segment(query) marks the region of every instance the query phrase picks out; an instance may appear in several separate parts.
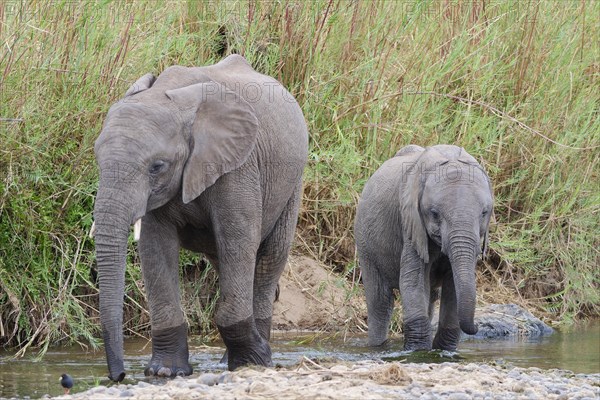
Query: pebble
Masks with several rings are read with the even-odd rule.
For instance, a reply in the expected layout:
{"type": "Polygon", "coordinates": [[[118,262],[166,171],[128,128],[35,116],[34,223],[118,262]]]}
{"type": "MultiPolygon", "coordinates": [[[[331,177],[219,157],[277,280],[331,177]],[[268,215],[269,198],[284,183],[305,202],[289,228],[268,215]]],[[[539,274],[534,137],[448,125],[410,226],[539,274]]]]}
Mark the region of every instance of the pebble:
{"type": "Polygon", "coordinates": [[[469,395],[465,393],[452,393],[448,395],[447,399],[450,400],[472,400],[472,396],[469,395]]]}
{"type": "Polygon", "coordinates": [[[198,378],[197,382],[208,386],[212,386],[216,384],[217,383],[219,379],[219,375],[212,373],[204,373],[198,378]]]}
{"type": "Polygon", "coordinates": [[[220,384],[225,384],[233,382],[234,378],[232,374],[228,372],[223,372],[223,373],[219,375],[218,382],[220,384]]]}
{"type": "Polygon", "coordinates": [[[296,366],[289,369],[261,369],[243,368],[234,372],[210,372],[172,379],[162,386],[143,381],[132,385],[98,386],[81,393],[75,393],[57,398],[78,400],[83,399],[98,400],[124,398],[135,400],[151,398],[156,400],[195,399],[266,398],[297,398],[362,399],[453,400],[512,400],[557,399],[600,400],[600,374],[574,374],[568,371],[554,370],[547,371],[537,368],[523,368],[472,363],[417,364],[413,363],[402,364],[402,370],[413,381],[373,380],[371,375],[378,374],[385,377],[386,366],[390,366],[389,373],[393,373],[391,365],[379,362],[361,362],[354,365],[340,364],[328,368],[309,365],[296,366]]]}

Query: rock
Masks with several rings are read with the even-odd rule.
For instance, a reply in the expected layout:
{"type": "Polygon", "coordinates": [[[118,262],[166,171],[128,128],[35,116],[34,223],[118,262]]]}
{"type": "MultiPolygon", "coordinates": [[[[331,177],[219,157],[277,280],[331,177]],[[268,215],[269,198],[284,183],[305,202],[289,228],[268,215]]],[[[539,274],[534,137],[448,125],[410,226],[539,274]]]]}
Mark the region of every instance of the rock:
{"type": "Polygon", "coordinates": [[[475,321],[479,328],[478,333],[473,337],[480,338],[491,338],[517,336],[538,337],[551,335],[554,331],[552,328],[534,316],[528,311],[515,304],[491,304],[477,311],[475,321]]]}
{"type": "MultiPolygon", "coordinates": [[[[542,321],[531,314],[530,312],[515,304],[492,304],[475,310],[475,322],[479,329],[475,335],[469,336],[463,333],[462,338],[499,338],[525,336],[526,337],[538,337],[550,335],[554,333],[553,329],[542,321]]],[[[434,331],[437,329],[437,317],[435,317],[432,327],[434,331]]]]}
{"type": "Polygon", "coordinates": [[[213,386],[218,383],[220,377],[216,374],[212,373],[205,373],[198,377],[197,382],[208,386],[213,386]]]}
{"type": "Polygon", "coordinates": [[[91,394],[100,393],[104,393],[104,391],[108,388],[105,386],[97,386],[88,390],[88,393],[93,393],[91,394]]]}
{"type": "Polygon", "coordinates": [[[465,393],[451,393],[453,394],[449,394],[447,398],[449,400],[472,400],[472,396],[469,395],[465,393]]]}
{"type": "Polygon", "coordinates": [[[116,397],[120,395],[120,390],[116,387],[110,387],[105,390],[105,393],[110,396],[114,396],[116,397]]]}
{"type": "Polygon", "coordinates": [[[600,390],[597,390],[595,394],[593,391],[588,390],[584,390],[577,393],[576,393],[574,398],[587,399],[597,399],[600,394],[600,390]]]}
{"type": "Polygon", "coordinates": [[[234,381],[233,376],[230,372],[224,372],[220,374],[218,378],[218,384],[225,384],[230,383],[234,381]]]}
{"type": "Polygon", "coordinates": [[[512,387],[512,391],[515,393],[522,393],[525,391],[525,387],[523,383],[519,382],[520,383],[515,383],[512,387]]]}
{"type": "Polygon", "coordinates": [[[539,393],[536,392],[536,390],[529,388],[524,391],[524,395],[529,399],[536,399],[540,398],[539,393]]]}
{"type": "Polygon", "coordinates": [[[188,389],[193,390],[195,390],[204,389],[206,385],[204,385],[200,383],[191,383],[188,385],[188,389]]]}

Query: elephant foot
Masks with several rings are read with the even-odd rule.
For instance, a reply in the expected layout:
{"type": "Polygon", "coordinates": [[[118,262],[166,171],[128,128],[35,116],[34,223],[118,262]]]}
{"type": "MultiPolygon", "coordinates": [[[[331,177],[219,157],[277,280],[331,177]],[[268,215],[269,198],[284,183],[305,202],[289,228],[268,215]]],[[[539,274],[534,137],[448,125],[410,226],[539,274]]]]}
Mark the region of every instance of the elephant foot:
{"type": "MultiPolygon", "coordinates": [[[[255,324],[258,331],[261,336],[268,342],[270,335],[271,322],[271,318],[267,318],[265,319],[255,319],[255,324]]],[[[220,364],[224,364],[228,363],[229,356],[229,352],[226,350],[219,362],[220,364]]]]}
{"type": "Polygon", "coordinates": [[[423,350],[432,350],[431,330],[429,318],[423,317],[410,321],[403,323],[404,346],[404,350],[408,351],[423,350]]]}
{"type": "Polygon", "coordinates": [[[460,328],[438,328],[438,330],[433,341],[433,348],[435,349],[451,351],[455,351],[457,347],[460,338],[461,332],[460,328]]]}
{"type": "Polygon", "coordinates": [[[368,333],[368,346],[372,347],[381,348],[386,348],[390,344],[390,340],[387,336],[387,326],[385,330],[375,328],[370,326],[368,333]]]}
{"type": "Polygon", "coordinates": [[[174,366],[170,367],[161,366],[160,364],[154,364],[151,362],[149,366],[145,368],[144,373],[147,376],[171,377],[182,376],[187,376],[192,374],[192,369],[190,365],[183,367],[178,367],[174,366]]]}
{"type": "Polygon", "coordinates": [[[152,330],[152,339],[153,353],[152,358],[143,373],[147,376],[174,377],[177,376],[187,376],[192,374],[192,368],[188,362],[189,353],[187,343],[187,325],[183,324],[178,327],[161,330],[152,330]]]}
{"type": "MultiPolygon", "coordinates": [[[[382,336],[373,334],[368,336],[368,346],[380,349],[384,349],[389,347],[390,343],[390,339],[385,335],[382,336]]],[[[369,331],[369,335],[371,333],[371,331],[369,331]]]]}
{"type": "Polygon", "coordinates": [[[228,361],[228,370],[233,371],[238,368],[250,365],[256,365],[268,367],[272,367],[271,350],[269,345],[265,341],[265,345],[258,349],[248,349],[242,352],[234,353],[229,352],[228,361]]]}
{"type": "Polygon", "coordinates": [[[226,354],[228,357],[228,369],[232,371],[240,367],[248,365],[257,365],[269,367],[272,366],[271,350],[267,340],[266,340],[258,333],[254,319],[251,317],[227,327],[218,326],[219,331],[224,341],[227,348],[226,354]]]}

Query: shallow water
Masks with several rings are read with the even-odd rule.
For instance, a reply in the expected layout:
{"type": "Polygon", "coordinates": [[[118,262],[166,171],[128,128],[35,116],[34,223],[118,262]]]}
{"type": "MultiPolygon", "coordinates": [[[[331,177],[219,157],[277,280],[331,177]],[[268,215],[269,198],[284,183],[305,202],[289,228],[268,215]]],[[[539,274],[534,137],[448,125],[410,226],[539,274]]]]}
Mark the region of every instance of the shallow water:
{"type": "MultiPolygon", "coordinates": [[[[576,373],[600,373],[600,321],[593,324],[566,332],[558,332],[551,336],[539,339],[467,340],[460,343],[458,354],[445,354],[437,352],[413,354],[403,353],[401,339],[392,339],[390,346],[384,350],[374,351],[366,346],[366,336],[356,336],[346,339],[316,334],[278,333],[272,341],[273,363],[285,366],[293,365],[306,357],[311,359],[356,361],[366,359],[405,360],[409,362],[443,362],[447,361],[468,362],[491,362],[509,364],[522,367],[557,368],[570,370],[576,373]]],[[[0,351],[0,398],[23,397],[38,398],[45,394],[62,395],[59,379],[62,373],[69,373],[75,380],[74,392],[80,392],[99,384],[108,384],[104,352],[86,352],[79,347],[50,349],[41,361],[36,362],[30,356],[12,361],[10,353],[0,351]]],[[[150,356],[151,344],[145,339],[128,339],[125,344],[125,368],[128,374],[125,383],[132,383],[139,380],[146,380],[142,371],[150,356]]],[[[196,372],[226,369],[226,365],[219,363],[224,350],[220,342],[208,347],[192,337],[190,341],[191,364],[196,372]]],[[[161,383],[160,379],[151,379],[152,382],[161,383]]]]}

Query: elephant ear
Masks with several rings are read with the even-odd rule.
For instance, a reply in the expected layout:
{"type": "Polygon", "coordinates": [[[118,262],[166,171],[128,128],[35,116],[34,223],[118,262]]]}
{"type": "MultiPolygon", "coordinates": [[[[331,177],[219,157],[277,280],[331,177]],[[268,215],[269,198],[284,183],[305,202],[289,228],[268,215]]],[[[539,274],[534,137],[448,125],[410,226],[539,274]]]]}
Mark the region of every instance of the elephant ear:
{"type": "Polygon", "coordinates": [[[133,84],[130,87],[125,93],[125,97],[130,96],[145,90],[149,89],[155,83],[156,78],[153,74],[149,73],[141,77],[133,84]]]}
{"type": "Polygon", "coordinates": [[[409,241],[419,256],[425,263],[429,263],[428,242],[428,235],[423,221],[421,217],[420,202],[424,186],[423,177],[421,173],[421,160],[425,153],[421,153],[421,155],[415,163],[407,169],[403,176],[402,192],[400,193],[401,211],[401,219],[404,232],[404,238],[409,241]]]}
{"type": "Polygon", "coordinates": [[[213,81],[196,84],[181,88],[165,91],[166,96],[176,103],[191,126],[191,133],[192,149],[183,172],[182,196],[184,203],[188,203],[197,197],[207,188],[214,184],[219,177],[240,167],[247,160],[255,145],[258,131],[258,121],[251,105],[235,93],[225,88],[225,86],[213,81]]]}

